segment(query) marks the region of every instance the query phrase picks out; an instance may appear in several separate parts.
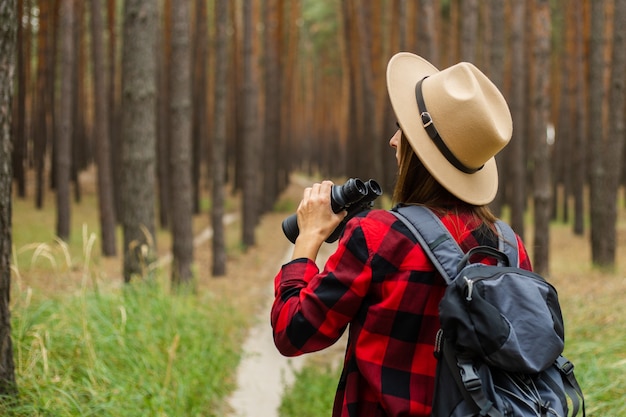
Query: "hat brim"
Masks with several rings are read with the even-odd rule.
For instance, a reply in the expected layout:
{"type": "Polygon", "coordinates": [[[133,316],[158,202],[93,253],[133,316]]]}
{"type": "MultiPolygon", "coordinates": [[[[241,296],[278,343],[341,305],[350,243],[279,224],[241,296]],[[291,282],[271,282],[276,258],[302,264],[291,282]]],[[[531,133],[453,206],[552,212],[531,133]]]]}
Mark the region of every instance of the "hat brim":
{"type": "Polygon", "coordinates": [[[422,124],[415,95],[415,87],[418,81],[440,71],[424,59],[411,53],[402,52],[393,56],[387,65],[387,87],[392,107],[404,134],[414,151],[434,178],[451,193],[463,201],[475,205],[485,205],[489,203],[495,198],[498,188],[498,178],[496,162],[494,157],[490,158],[480,170],[472,174],[464,173],[453,166],[439,150],[427,133],[422,124]]]}

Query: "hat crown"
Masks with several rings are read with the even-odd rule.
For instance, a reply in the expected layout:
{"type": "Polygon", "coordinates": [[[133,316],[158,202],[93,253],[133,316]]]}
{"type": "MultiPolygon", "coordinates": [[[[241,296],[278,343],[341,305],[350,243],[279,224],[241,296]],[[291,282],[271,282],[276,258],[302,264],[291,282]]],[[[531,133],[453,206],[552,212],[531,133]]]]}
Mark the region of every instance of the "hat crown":
{"type": "Polygon", "coordinates": [[[486,76],[471,63],[462,62],[432,75],[423,81],[422,88],[425,103],[432,120],[444,143],[461,163],[470,168],[479,168],[506,146],[512,136],[512,120],[506,101],[500,92],[486,76]]]}

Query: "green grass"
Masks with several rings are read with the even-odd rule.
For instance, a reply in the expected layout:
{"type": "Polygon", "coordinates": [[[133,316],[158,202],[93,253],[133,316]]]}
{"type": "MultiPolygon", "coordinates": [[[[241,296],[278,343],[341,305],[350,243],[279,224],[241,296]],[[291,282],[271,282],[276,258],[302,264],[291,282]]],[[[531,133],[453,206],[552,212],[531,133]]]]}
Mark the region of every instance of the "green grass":
{"type": "MultiPolygon", "coordinates": [[[[13,200],[11,315],[13,351],[18,398],[0,399],[0,416],[200,416],[207,417],[224,415],[225,399],[235,386],[234,374],[240,359],[242,343],[248,323],[235,306],[226,299],[207,292],[196,294],[172,294],[168,273],[156,267],[150,271],[151,278],[124,286],[121,275],[121,228],[118,227],[118,257],[106,259],[100,255],[100,235],[96,195],[87,191],[79,204],[73,202],[71,214],[71,234],[66,243],[56,238],[53,196],[47,195],[43,210],[36,209],[31,198],[13,200]]],[[[171,237],[168,231],[159,229],[156,238],[161,253],[169,250],[171,237]]],[[[194,230],[199,231],[205,228],[210,217],[204,213],[194,217],[194,230]]]]}
{"type": "Polygon", "coordinates": [[[12,308],[12,323],[15,365],[19,396],[13,405],[0,405],[0,415],[8,416],[218,416],[220,404],[232,388],[232,373],[238,362],[243,322],[233,307],[208,295],[170,295],[157,283],[144,282],[126,286],[118,291],[109,291],[106,295],[91,290],[72,297],[53,298],[33,303],[31,291],[23,292],[12,308]]]}
{"type": "Polygon", "coordinates": [[[317,417],[323,416],[327,417],[331,415],[336,387],[339,377],[339,370],[328,367],[321,367],[313,365],[308,365],[296,373],[296,381],[293,386],[289,387],[286,391],[279,409],[280,416],[317,417]]]}
{"type": "Polygon", "coordinates": [[[617,417],[626,416],[626,355],[626,304],[622,301],[626,282],[617,276],[590,274],[587,288],[582,284],[579,294],[565,298],[564,314],[566,319],[566,347],[565,354],[575,365],[575,372],[585,394],[588,416],[604,416],[617,417]],[[599,292],[593,288],[605,285],[605,289],[599,292]],[[615,285],[618,280],[622,283],[615,285]]]}

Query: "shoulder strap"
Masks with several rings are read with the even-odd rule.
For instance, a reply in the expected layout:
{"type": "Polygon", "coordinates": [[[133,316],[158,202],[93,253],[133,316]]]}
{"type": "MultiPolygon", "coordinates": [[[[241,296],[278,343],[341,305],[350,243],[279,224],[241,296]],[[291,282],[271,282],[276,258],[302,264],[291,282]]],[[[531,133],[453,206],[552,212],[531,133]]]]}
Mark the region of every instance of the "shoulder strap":
{"type": "Polygon", "coordinates": [[[456,275],[457,267],[464,254],[460,247],[440,220],[431,210],[423,206],[412,206],[399,206],[390,211],[401,221],[402,221],[413,234],[421,246],[424,251],[433,263],[438,272],[443,276],[447,284],[451,283],[456,275]]]}
{"type": "Polygon", "coordinates": [[[586,415],[584,396],[581,388],[573,372],[574,366],[569,360],[561,355],[555,362],[556,365],[560,372],[564,381],[565,390],[572,403],[572,416],[577,416],[580,409],[582,409],[582,416],[585,417],[586,415]]]}
{"type": "MultiPolygon", "coordinates": [[[[411,205],[409,206],[398,206],[391,210],[392,214],[402,221],[413,234],[422,247],[424,251],[433,263],[438,272],[442,275],[449,285],[457,274],[457,267],[465,254],[438,217],[429,209],[424,206],[411,205]]],[[[519,266],[519,259],[516,235],[509,225],[499,219],[496,223],[499,240],[498,249],[509,257],[510,266],[519,266]]]]}
{"type": "Polygon", "coordinates": [[[509,259],[510,265],[515,267],[519,267],[518,244],[517,237],[515,233],[512,229],[508,224],[501,220],[497,220],[495,224],[496,228],[498,232],[499,240],[499,245],[498,249],[502,252],[506,254],[509,259]]]}

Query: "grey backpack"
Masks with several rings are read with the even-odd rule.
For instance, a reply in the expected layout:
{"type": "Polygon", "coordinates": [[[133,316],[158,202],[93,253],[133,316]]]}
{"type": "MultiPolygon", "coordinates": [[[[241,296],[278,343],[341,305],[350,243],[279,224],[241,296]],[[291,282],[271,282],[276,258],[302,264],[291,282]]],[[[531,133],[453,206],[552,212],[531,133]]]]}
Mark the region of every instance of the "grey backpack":
{"type": "Polygon", "coordinates": [[[448,285],[439,306],[441,328],[437,338],[435,354],[438,358],[432,416],[438,417],[511,416],[577,416],[580,410],[585,417],[584,397],[574,375],[572,363],[562,356],[564,341],[563,321],[557,293],[554,287],[538,274],[519,268],[518,252],[516,235],[506,223],[499,220],[496,224],[499,238],[498,249],[487,246],[477,246],[465,254],[435,214],[423,206],[398,206],[392,211],[411,231],[448,285]],[[498,259],[497,266],[471,262],[475,255],[498,259]]]}

